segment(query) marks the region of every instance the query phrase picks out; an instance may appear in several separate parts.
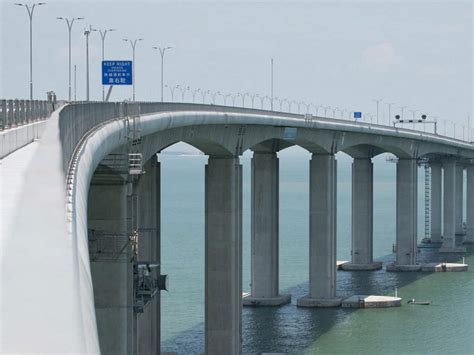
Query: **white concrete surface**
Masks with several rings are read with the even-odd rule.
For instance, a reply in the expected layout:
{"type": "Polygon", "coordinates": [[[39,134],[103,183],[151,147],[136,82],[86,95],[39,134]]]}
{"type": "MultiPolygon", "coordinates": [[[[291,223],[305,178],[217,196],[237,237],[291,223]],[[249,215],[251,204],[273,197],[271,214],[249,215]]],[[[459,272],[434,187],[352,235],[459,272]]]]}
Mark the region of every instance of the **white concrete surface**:
{"type": "Polygon", "coordinates": [[[421,270],[425,272],[450,272],[463,271],[467,271],[468,269],[468,264],[458,263],[429,263],[421,265],[423,266],[421,270]]]}
{"type": "Polygon", "coordinates": [[[18,201],[14,210],[6,232],[2,237],[0,279],[1,294],[0,305],[0,354],[19,353],[84,353],[95,354],[99,353],[89,260],[87,246],[80,250],[78,241],[69,233],[74,226],[67,224],[66,217],[64,179],[61,148],[59,138],[58,111],[47,121],[44,134],[27,168],[18,201]]]}
{"type": "Polygon", "coordinates": [[[8,129],[0,132],[0,160],[15,151],[27,145],[36,139],[40,139],[46,125],[46,121],[40,121],[8,129]]]}
{"type": "Polygon", "coordinates": [[[366,295],[355,295],[343,300],[342,305],[343,308],[381,308],[400,307],[402,298],[396,297],[388,296],[366,295]]]}

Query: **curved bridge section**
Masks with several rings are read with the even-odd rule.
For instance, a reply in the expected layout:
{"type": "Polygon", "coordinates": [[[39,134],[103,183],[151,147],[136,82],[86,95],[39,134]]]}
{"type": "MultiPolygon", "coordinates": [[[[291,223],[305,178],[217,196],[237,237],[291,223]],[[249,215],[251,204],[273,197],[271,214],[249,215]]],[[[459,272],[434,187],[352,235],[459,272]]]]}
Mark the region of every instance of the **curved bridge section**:
{"type": "Polygon", "coordinates": [[[386,268],[394,271],[417,270],[417,172],[419,163],[430,164],[432,176],[431,224],[432,242],[441,242],[443,251],[456,251],[455,235],[463,233],[463,171],[467,168],[467,242],[474,240],[474,147],[471,143],[427,133],[327,118],[212,105],[144,103],[85,103],[69,105],[52,114],[28,173],[11,228],[2,244],[1,352],[58,352],[124,354],[159,352],[159,288],[155,281],[159,279],[160,232],[160,165],[155,154],[177,142],[189,143],[209,156],[205,174],[206,295],[205,308],[206,353],[238,354],[241,350],[242,180],[241,154],[250,148],[254,153],[252,164],[252,293],[243,300],[244,305],[275,306],[289,302],[290,295],[280,295],[278,285],[278,151],[297,144],[312,153],[310,164],[310,234],[309,238],[310,262],[309,294],[296,303],[302,307],[336,307],[341,303],[336,294],[336,191],[337,161],[334,154],[342,151],[353,157],[353,210],[352,259],[347,268],[373,270],[381,267],[372,257],[372,221],[373,157],[386,151],[397,156],[397,237],[396,262],[386,268]],[[444,212],[441,216],[441,183],[444,187],[444,212]],[[151,272],[153,286],[144,287],[151,272]],[[441,232],[441,217],[445,225],[441,232]]]}

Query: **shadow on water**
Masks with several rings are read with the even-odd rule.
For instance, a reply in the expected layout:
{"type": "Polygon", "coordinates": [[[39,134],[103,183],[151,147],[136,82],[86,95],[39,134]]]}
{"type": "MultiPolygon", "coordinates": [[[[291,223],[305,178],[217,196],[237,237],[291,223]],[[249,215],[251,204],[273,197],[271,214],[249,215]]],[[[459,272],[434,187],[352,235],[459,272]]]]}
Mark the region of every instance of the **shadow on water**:
{"type": "MultiPolygon", "coordinates": [[[[351,314],[358,310],[338,308],[327,309],[315,308],[296,308],[296,299],[308,294],[308,282],[282,290],[282,293],[290,293],[292,297],[292,303],[285,306],[273,308],[243,308],[243,354],[280,353],[301,353],[335,325],[348,321],[351,314]]],[[[423,272],[396,272],[390,273],[383,270],[369,272],[361,271],[356,272],[344,271],[337,271],[337,296],[342,297],[347,297],[358,294],[394,295],[395,288],[400,288],[415,282],[431,274],[423,272]]],[[[180,333],[177,336],[162,342],[162,351],[174,351],[180,354],[189,354],[202,353],[204,349],[204,324],[201,323],[180,333]]],[[[458,254],[438,254],[435,249],[419,249],[419,262],[457,262],[463,257],[458,254]]],[[[394,260],[394,255],[389,255],[376,259],[387,264],[394,260]]],[[[473,254],[474,246],[468,246],[468,255],[473,254]]]]}

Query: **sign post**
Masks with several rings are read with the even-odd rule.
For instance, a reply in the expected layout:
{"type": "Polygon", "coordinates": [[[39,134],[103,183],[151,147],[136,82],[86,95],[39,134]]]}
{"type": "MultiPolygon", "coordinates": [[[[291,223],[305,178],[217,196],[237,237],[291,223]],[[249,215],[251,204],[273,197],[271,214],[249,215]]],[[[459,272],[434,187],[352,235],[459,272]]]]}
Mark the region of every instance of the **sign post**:
{"type": "Polygon", "coordinates": [[[354,112],[354,119],[357,121],[362,118],[362,112],[354,112]]]}

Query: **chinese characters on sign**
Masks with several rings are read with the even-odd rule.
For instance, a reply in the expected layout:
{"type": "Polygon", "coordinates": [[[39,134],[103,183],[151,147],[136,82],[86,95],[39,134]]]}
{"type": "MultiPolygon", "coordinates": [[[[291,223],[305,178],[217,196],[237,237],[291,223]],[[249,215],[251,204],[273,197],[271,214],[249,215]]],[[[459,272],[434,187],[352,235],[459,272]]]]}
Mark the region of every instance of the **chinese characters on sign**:
{"type": "Polygon", "coordinates": [[[102,61],[102,85],[132,85],[132,61],[109,60],[105,61],[102,61]]]}

